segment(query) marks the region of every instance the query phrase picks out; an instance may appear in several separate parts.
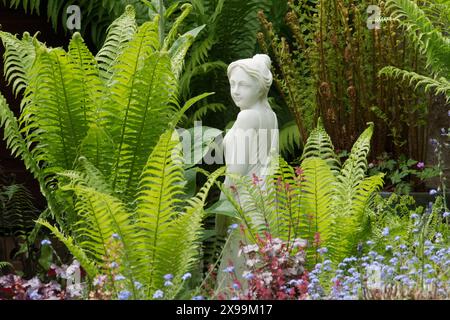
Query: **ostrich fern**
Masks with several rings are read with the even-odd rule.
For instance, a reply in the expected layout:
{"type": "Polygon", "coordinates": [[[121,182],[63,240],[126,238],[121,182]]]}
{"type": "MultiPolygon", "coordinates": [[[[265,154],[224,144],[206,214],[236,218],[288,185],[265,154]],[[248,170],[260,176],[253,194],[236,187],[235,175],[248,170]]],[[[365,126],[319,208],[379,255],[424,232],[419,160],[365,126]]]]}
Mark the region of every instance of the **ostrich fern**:
{"type": "MultiPolygon", "coordinates": [[[[198,258],[205,202],[208,192],[216,180],[224,171],[223,167],[212,173],[197,195],[181,203],[179,196],[183,191],[180,182],[183,178],[183,159],[181,155],[181,146],[175,131],[167,130],[160,138],[148,160],[139,182],[139,190],[136,196],[137,208],[130,211],[120,199],[91,187],[81,176],[70,172],[63,173],[66,177],[70,176],[74,179],[63,188],[74,191],[76,195],[76,209],[80,217],[73,237],[67,236],[46,221],[40,220],[39,223],[46,226],[63,242],[86,270],[91,277],[108,272],[109,251],[108,244],[113,234],[117,234],[123,246],[120,255],[120,273],[126,277],[131,291],[136,299],[137,294],[134,290],[134,280],[144,284],[145,298],[150,298],[154,290],[162,287],[164,280],[162,275],[170,273],[174,275],[174,283],[177,288],[182,275],[193,268],[198,258]]],[[[177,290],[171,292],[172,298],[176,296],[177,290]]]]}
{"type": "Polygon", "coordinates": [[[426,58],[427,66],[430,70],[430,74],[426,76],[391,66],[383,68],[379,73],[392,77],[402,78],[404,80],[408,80],[410,84],[415,84],[415,88],[421,86],[427,91],[433,89],[436,94],[443,94],[446,98],[447,102],[450,102],[450,38],[433,25],[432,21],[427,16],[423,10],[414,2],[409,0],[389,0],[386,7],[392,12],[391,16],[398,21],[404,28],[406,32],[414,41],[419,50],[426,58]]]}
{"type": "MultiPolygon", "coordinates": [[[[20,116],[17,120],[2,97],[0,101],[1,123],[5,130],[5,138],[13,154],[23,159],[26,166],[38,180],[54,215],[61,216],[56,199],[54,180],[55,173],[76,168],[80,157],[84,157],[98,169],[112,185],[113,192],[125,200],[133,197],[137,189],[139,177],[154,146],[180,108],[178,104],[178,84],[176,74],[180,63],[192,43],[193,34],[184,35],[167,42],[169,50],[161,50],[158,34],[159,16],[137,27],[133,7],[127,7],[125,13],[111,25],[105,45],[96,57],[91,54],[80,35],[75,32],[66,53],[62,48],[49,48],[27,33],[20,39],[5,32],[0,32],[0,37],[5,47],[5,73],[16,94],[23,93],[20,116]],[[176,43],[180,38],[189,40],[176,43]]],[[[190,106],[205,94],[188,101],[184,106],[190,106]]]]}

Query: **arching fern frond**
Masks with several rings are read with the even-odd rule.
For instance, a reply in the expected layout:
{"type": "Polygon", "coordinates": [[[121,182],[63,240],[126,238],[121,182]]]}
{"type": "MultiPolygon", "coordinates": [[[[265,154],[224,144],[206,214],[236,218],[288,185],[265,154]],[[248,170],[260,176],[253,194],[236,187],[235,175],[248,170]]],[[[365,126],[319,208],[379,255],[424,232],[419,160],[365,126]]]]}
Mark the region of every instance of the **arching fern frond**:
{"type": "Polygon", "coordinates": [[[102,100],[104,101],[106,94],[105,89],[99,77],[99,68],[97,62],[85,43],[83,39],[79,33],[74,33],[69,45],[68,55],[73,67],[76,71],[76,73],[81,75],[82,79],[81,88],[83,92],[82,97],[85,101],[82,101],[84,118],[84,123],[97,122],[100,126],[102,121],[100,113],[102,100]]]}
{"type": "Polygon", "coordinates": [[[76,224],[75,231],[75,240],[89,259],[95,261],[105,272],[109,266],[104,265],[107,261],[111,261],[111,251],[108,245],[112,238],[113,234],[117,234],[121,241],[122,247],[120,254],[123,261],[118,262],[121,267],[120,271],[130,282],[130,287],[133,286],[137,276],[134,271],[134,266],[139,258],[137,255],[136,244],[136,231],[133,224],[133,214],[127,211],[123,203],[118,199],[110,195],[98,191],[90,187],[86,187],[78,185],[62,187],[65,190],[73,190],[77,198],[75,208],[79,216],[79,220],[76,224]]]}
{"type": "Polygon", "coordinates": [[[25,89],[28,83],[29,73],[30,70],[35,58],[35,47],[32,41],[37,41],[35,37],[31,37],[29,33],[25,32],[21,40],[16,37],[8,33],[0,31],[0,38],[5,48],[4,59],[4,71],[7,82],[8,80],[8,85],[12,85],[13,92],[16,96],[25,89]]]}
{"type": "Polygon", "coordinates": [[[437,78],[433,78],[421,75],[414,72],[409,71],[400,69],[392,66],[388,66],[383,68],[379,72],[379,74],[389,76],[389,77],[400,78],[404,81],[408,81],[409,85],[413,86],[416,90],[420,87],[424,88],[425,92],[433,91],[437,94],[443,94],[446,98],[447,102],[450,102],[450,81],[443,77],[437,78]]]}
{"type": "Polygon", "coordinates": [[[169,54],[171,58],[172,64],[172,70],[174,74],[177,79],[179,78],[183,68],[186,54],[189,49],[193,43],[196,37],[206,25],[201,26],[196,28],[192,30],[187,32],[179,37],[178,37],[169,50],[169,54]]]}
{"type": "Polygon", "coordinates": [[[126,191],[126,195],[133,195],[141,172],[147,160],[147,156],[175,113],[175,105],[176,83],[170,68],[170,61],[166,53],[154,53],[145,60],[143,68],[139,70],[132,76],[135,82],[128,87],[123,83],[119,83],[113,89],[114,97],[119,117],[113,125],[113,130],[119,129],[113,132],[113,138],[117,146],[116,150],[115,163],[113,167],[112,181],[114,189],[126,191]]]}
{"type": "Polygon", "coordinates": [[[280,152],[285,155],[288,154],[293,154],[296,147],[300,147],[300,143],[301,139],[300,134],[298,127],[295,122],[295,119],[284,124],[280,131],[279,139],[280,145],[280,152]]]}
{"type": "MultiPolygon", "coordinates": [[[[160,244],[165,236],[172,221],[178,217],[180,213],[180,197],[183,192],[181,183],[184,179],[183,160],[181,156],[181,146],[176,131],[167,130],[160,138],[159,142],[154,148],[149,158],[143,171],[139,184],[137,199],[137,207],[136,211],[140,229],[139,240],[141,242],[142,250],[146,251],[145,257],[140,264],[141,269],[140,273],[145,276],[145,283],[151,284],[152,289],[157,289],[153,285],[160,284],[164,274],[160,274],[163,270],[155,266],[163,264],[164,254],[160,252],[160,244]]],[[[166,266],[164,269],[170,268],[174,266],[166,266]]]]}
{"type": "Polygon", "coordinates": [[[39,161],[44,161],[52,166],[68,169],[72,168],[77,155],[77,147],[86,134],[87,128],[84,115],[86,97],[83,88],[82,75],[74,68],[65,52],[61,49],[48,49],[39,45],[37,51],[36,60],[30,72],[30,81],[21,104],[22,112],[20,118],[20,124],[29,144],[38,143],[33,151],[39,161]]]}
{"type": "Polygon", "coordinates": [[[421,51],[427,57],[427,64],[431,69],[434,76],[441,77],[447,77],[450,73],[450,38],[444,36],[438,29],[434,27],[431,21],[417,3],[409,0],[389,0],[386,4],[389,11],[392,11],[391,16],[398,20],[402,25],[406,27],[407,33],[414,39],[421,51]]]}
{"type": "Polygon", "coordinates": [[[53,215],[61,218],[62,214],[54,196],[47,187],[46,181],[46,175],[40,167],[34,155],[29,149],[26,141],[19,130],[18,120],[8,106],[6,101],[0,93],[0,125],[3,129],[4,137],[7,147],[11,150],[11,154],[15,157],[23,160],[25,166],[39,183],[40,189],[47,201],[47,203],[53,215]]]}
{"type": "Polygon", "coordinates": [[[349,191],[356,187],[362,180],[365,176],[367,169],[367,157],[369,153],[370,149],[370,143],[373,132],[374,123],[369,123],[369,127],[362,133],[354,144],[351,150],[350,154],[348,158],[344,163],[339,176],[338,177],[339,182],[348,188],[347,191],[349,191]]]}
{"type": "MultiPolygon", "coordinates": [[[[155,267],[159,272],[155,273],[156,277],[153,283],[156,288],[163,286],[163,275],[169,273],[173,274],[176,282],[180,282],[181,276],[185,273],[192,270],[200,257],[200,252],[202,229],[202,224],[204,216],[204,208],[209,191],[216,181],[225,171],[225,167],[221,167],[209,175],[207,180],[196,196],[188,200],[186,209],[174,220],[170,223],[158,249],[160,253],[160,257],[158,263],[155,267]]],[[[169,299],[175,297],[178,291],[170,292],[169,299]]],[[[180,288],[180,286],[175,287],[180,288]]]]}
{"type": "Polygon", "coordinates": [[[108,81],[111,77],[113,72],[113,68],[117,61],[118,56],[120,56],[129,41],[132,39],[136,32],[137,28],[137,24],[135,18],[135,11],[133,7],[127,5],[125,12],[109,26],[105,42],[95,58],[98,62],[100,70],[100,75],[102,79],[108,81]]]}
{"type": "Polygon", "coordinates": [[[303,150],[301,160],[311,157],[317,157],[325,160],[332,170],[335,175],[339,173],[341,166],[340,162],[334,151],[334,147],[330,137],[325,130],[322,123],[320,117],[318,120],[317,127],[311,131],[303,150]]]}
{"type": "Polygon", "coordinates": [[[319,236],[321,242],[326,243],[330,256],[335,258],[339,249],[339,244],[335,243],[335,234],[336,230],[334,228],[335,214],[332,207],[334,186],[337,181],[331,170],[331,168],[324,159],[313,157],[309,157],[302,161],[301,167],[303,170],[303,180],[301,187],[304,199],[300,211],[301,216],[300,223],[300,236],[308,241],[308,248],[307,252],[310,263],[317,263],[318,254],[317,249],[321,247],[316,238],[319,236]]]}

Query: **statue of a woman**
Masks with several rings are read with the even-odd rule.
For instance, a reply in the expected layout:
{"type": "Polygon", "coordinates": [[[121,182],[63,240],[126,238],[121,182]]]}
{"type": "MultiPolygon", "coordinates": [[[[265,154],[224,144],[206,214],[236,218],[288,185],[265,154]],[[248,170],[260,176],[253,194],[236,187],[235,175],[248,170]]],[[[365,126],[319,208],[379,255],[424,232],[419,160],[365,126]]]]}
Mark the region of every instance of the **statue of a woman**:
{"type": "MultiPolygon", "coordinates": [[[[254,177],[264,178],[267,174],[269,156],[270,152],[278,151],[278,124],[276,115],[270,107],[267,97],[272,81],[272,75],[270,70],[271,62],[269,56],[262,54],[257,54],[252,58],[239,60],[230,64],[227,71],[233,101],[241,109],[233,126],[226,134],[223,142],[227,172],[254,177]]],[[[224,181],[226,186],[231,186],[230,177],[224,181]]]]}
{"type": "MultiPolygon", "coordinates": [[[[226,134],[223,143],[227,173],[248,176],[254,180],[261,181],[261,187],[264,188],[264,179],[269,173],[270,164],[269,163],[270,155],[274,153],[278,154],[279,138],[277,117],[270,107],[267,96],[273,79],[270,69],[272,63],[268,55],[258,54],[251,58],[238,60],[231,63],[227,70],[230,86],[232,99],[240,110],[234,125],[226,134]]],[[[229,259],[236,261],[240,238],[239,231],[236,231],[225,249],[219,274],[228,264],[229,259]]],[[[216,230],[219,234],[224,235],[231,221],[223,216],[217,216],[216,223],[216,230]]],[[[227,176],[223,185],[227,188],[235,186],[232,177],[227,176]]],[[[234,265],[238,276],[244,266],[234,265]]],[[[238,187],[235,193],[239,196],[240,191],[238,187]]],[[[225,198],[224,194],[221,194],[221,199],[225,198]]],[[[217,279],[221,281],[221,275],[217,279]]],[[[242,198],[238,199],[242,202],[242,198]]]]}

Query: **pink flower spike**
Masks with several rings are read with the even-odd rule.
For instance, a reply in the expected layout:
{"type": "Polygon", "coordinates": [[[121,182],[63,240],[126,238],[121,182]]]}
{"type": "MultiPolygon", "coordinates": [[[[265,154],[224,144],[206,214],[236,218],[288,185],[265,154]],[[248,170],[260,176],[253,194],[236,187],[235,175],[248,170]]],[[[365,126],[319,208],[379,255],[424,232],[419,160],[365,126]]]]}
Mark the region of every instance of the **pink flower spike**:
{"type": "Polygon", "coordinates": [[[253,185],[257,185],[263,180],[258,177],[258,175],[257,177],[255,173],[252,173],[252,181],[253,185]]]}
{"type": "Polygon", "coordinates": [[[303,170],[300,166],[296,166],[298,167],[295,167],[295,172],[297,176],[298,176],[302,175],[304,171],[303,170]]]}

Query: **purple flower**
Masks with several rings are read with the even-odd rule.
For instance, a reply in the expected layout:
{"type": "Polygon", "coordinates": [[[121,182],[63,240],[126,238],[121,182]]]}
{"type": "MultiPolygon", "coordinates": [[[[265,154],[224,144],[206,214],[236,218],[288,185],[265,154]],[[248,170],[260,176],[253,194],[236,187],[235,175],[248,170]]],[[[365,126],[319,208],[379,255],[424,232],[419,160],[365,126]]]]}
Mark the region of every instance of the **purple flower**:
{"type": "Polygon", "coordinates": [[[238,228],[239,225],[235,223],[233,225],[232,223],[229,227],[230,229],[234,229],[238,228]]]}
{"type": "Polygon", "coordinates": [[[125,277],[122,275],[116,275],[114,279],[116,281],[120,281],[125,280],[125,277]]]}
{"type": "Polygon", "coordinates": [[[416,166],[417,166],[418,169],[423,169],[425,166],[424,162],[418,162],[416,166]]]}
{"type": "Polygon", "coordinates": [[[41,241],[41,246],[47,245],[51,245],[51,241],[47,239],[45,239],[41,241]]]}
{"type": "Polygon", "coordinates": [[[155,299],[162,298],[164,296],[164,292],[162,290],[158,290],[154,293],[153,298],[155,299]]]}
{"type": "Polygon", "coordinates": [[[189,273],[185,273],[182,277],[183,282],[184,281],[190,278],[191,278],[192,274],[191,276],[191,273],[187,272],[189,273]]]}
{"type": "Polygon", "coordinates": [[[168,281],[172,280],[173,279],[173,275],[171,274],[166,274],[165,276],[164,274],[164,279],[168,281]]]}
{"type": "Polygon", "coordinates": [[[223,272],[230,273],[234,272],[234,266],[229,266],[223,270],[223,272]]]}
{"type": "Polygon", "coordinates": [[[238,283],[233,283],[232,287],[234,288],[232,289],[239,290],[240,287],[238,283]]]}
{"type": "Polygon", "coordinates": [[[294,279],[291,280],[287,283],[292,286],[297,286],[298,285],[298,281],[294,279]]]}
{"type": "Polygon", "coordinates": [[[30,299],[34,300],[38,300],[42,298],[42,294],[41,296],[38,292],[38,289],[37,289],[33,291],[29,294],[30,299]]]}
{"type": "Polygon", "coordinates": [[[328,249],[325,247],[321,248],[320,247],[317,251],[318,253],[322,255],[328,252],[328,249]]]}
{"type": "Polygon", "coordinates": [[[389,260],[390,264],[394,265],[398,263],[398,258],[394,257],[395,258],[392,258],[389,260]]]}
{"type": "Polygon", "coordinates": [[[204,300],[204,297],[200,295],[199,296],[195,296],[191,299],[194,300],[204,300]]]}
{"type": "Polygon", "coordinates": [[[126,290],[122,290],[124,291],[120,291],[118,295],[119,300],[128,300],[131,295],[131,292],[130,292],[126,290]]]}
{"type": "Polygon", "coordinates": [[[166,280],[168,281],[165,281],[164,286],[168,287],[166,286],[172,286],[173,284],[170,280],[166,280]]]}
{"type": "Polygon", "coordinates": [[[134,286],[135,284],[136,289],[138,289],[138,290],[142,288],[142,284],[140,282],[136,281],[134,281],[134,286]]]}
{"type": "Polygon", "coordinates": [[[230,225],[227,231],[229,233],[230,233],[234,230],[238,228],[239,225],[235,223],[235,224],[230,225]]]}
{"type": "Polygon", "coordinates": [[[247,271],[245,271],[242,276],[244,276],[242,277],[248,280],[252,279],[254,276],[251,272],[247,271]]]}
{"type": "Polygon", "coordinates": [[[99,275],[101,276],[97,276],[93,281],[93,285],[95,286],[102,285],[105,280],[106,280],[106,276],[104,275],[99,275]]]}
{"type": "Polygon", "coordinates": [[[387,227],[385,227],[382,232],[382,235],[386,237],[387,236],[389,235],[389,228],[387,227]]]}
{"type": "Polygon", "coordinates": [[[112,269],[117,268],[118,268],[118,264],[116,262],[112,262],[110,265],[110,268],[114,268],[112,269]]]}
{"type": "Polygon", "coordinates": [[[431,189],[429,192],[430,195],[434,195],[438,193],[437,192],[435,189],[431,189]]]}
{"type": "Polygon", "coordinates": [[[116,240],[120,240],[120,236],[116,233],[113,233],[112,236],[112,238],[116,240]]]}
{"type": "Polygon", "coordinates": [[[419,217],[419,215],[415,213],[411,214],[410,218],[413,219],[418,219],[419,217]]]}
{"type": "Polygon", "coordinates": [[[447,212],[447,211],[443,213],[443,217],[446,218],[450,216],[450,212],[447,212]]]}

